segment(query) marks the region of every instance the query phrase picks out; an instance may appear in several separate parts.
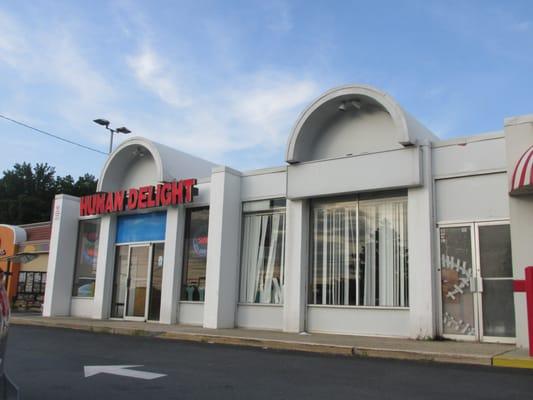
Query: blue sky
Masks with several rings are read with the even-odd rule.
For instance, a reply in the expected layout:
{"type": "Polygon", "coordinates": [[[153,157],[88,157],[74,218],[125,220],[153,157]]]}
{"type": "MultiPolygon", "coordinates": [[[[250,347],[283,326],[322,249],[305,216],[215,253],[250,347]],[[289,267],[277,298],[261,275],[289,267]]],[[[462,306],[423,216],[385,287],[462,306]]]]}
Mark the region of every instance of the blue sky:
{"type": "MultiPolygon", "coordinates": [[[[504,117],[533,113],[533,1],[244,1],[240,2],[220,1],[93,1],[58,1],[4,2],[0,4],[0,113],[40,128],[106,151],[109,139],[105,131],[91,121],[99,116],[109,119],[116,126],[125,125],[137,134],[216,162],[244,170],[283,164],[284,148],[292,125],[301,111],[315,96],[332,87],[349,83],[370,84],[391,94],[403,107],[442,138],[502,129],[504,117]]],[[[1,171],[11,167],[16,162],[49,162],[62,175],[69,173],[75,176],[88,172],[98,175],[106,157],[44,137],[0,119],[1,171]]]]}

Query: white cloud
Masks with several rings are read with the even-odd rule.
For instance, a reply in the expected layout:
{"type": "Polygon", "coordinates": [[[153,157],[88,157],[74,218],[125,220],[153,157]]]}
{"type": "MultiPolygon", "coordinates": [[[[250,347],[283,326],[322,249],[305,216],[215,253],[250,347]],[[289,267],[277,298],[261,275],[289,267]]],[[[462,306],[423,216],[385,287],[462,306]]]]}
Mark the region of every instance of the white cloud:
{"type": "MultiPolygon", "coordinates": [[[[135,54],[126,58],[126,62],[137,81],[138,85],[156,96],[164,103],[173,107],[175,112],[162,115],[148,123],[137,116],[138,130],[148,134],[151,138],[200,156],[222,162],[226,153],[261,147],[267,153],[278,152],[280,156],[295,119],[306,103],[310,101],[318,92],[318,85],[314,80],[297,76],[281,70],[261,70],[248,73],[236,73],[230,77],[224,76],[217,79],[211,78],[208,84],[200,71],[195,66],[195,60],[188,54],[179,55],[180,67],[169,68],[173,63],[147,42],[142,42],[135,54]],[[188,71],[187,75],[180,76],[180,69],[188,71]]],[[[140,34],[141,42],[148,36],[140,34]]]]}
{"type": "MultiPolygon", "coordinates": [[[[166,51],[154,46],[155,36],[146,20],[138,22],[126,11],[116,16],[127,20],[129,29],[121,32],[127,48],[133,45],[134,51],[123,51],[121,59],[116,60],[128,69],[119,76],[102,61],[102,56],[89,53],[84,41],[98,39],[90,30],[83,31],[83,26],[54,23],[52,30],[48,25],[30,25],[0,11],[0,67],[6,67],[17,81],[9,95],[5,90],[0,102],[0,107],[14,115],[31,115],[24,121],[90,145],[97,145],[104,149],[109,139],[106,134],[90,122],[93,118],[104,117],[127,126],[137,135],[141,135],[208,159],[240,168],[262,167],[269,158],[282,159],[284,147],[294,121],[305,105],[318,93],[319,85],[314,79],[279,68],[268,68],[257,70],[244,70],[237,53],[241,49],[238,34],[234,32],[230,45],[223,40],[211,43],[217,66],[224,65],[224,74],[206,76],[206,64],[194,58],[194,54],[183,49],[179,53],[166,51]],[[248,160],[228,158],[235,152],[250,155],[248,160]],[[161,103],[148,99],[146,93],[155,96],[161,103]],[[34,96],[42,86],[42,98],[34,96]],[[136,83],[141,93],[133,88],[136,83]],[[16,104],[8,99],[18,99],[16,104]]],[[[218,27],[220,35],[225,37],[222,27],[218,27]]],[[[10,79],[4,76],[0,82],[10,79]]]]}
{"type": "Polygon", "coordinates": [[[15,20],[5,13],[0,10],[0,64],[5,64],[13,68],[22,67],[23,57],[26,52],[26,43],[23,32],[19,27],[15,20]]]}
{"type": "Polygon", "coordinates": [[[144,44],[138,53],[127,58],[127,63],[134,73],[136,78],[144,87],[157,96],[163,101],[168,104],[175,107],[183,107],[189,105],[190,101],[183,95],[183,90],[182,86],[172,74],[159,55],[149,46],[144,44]]]}
{"type": "MultiPolygon", "coordinates": [[[[181,107],[178,114],[169,114],[150,121],[138,116],[134,126],[137,132],[142,132],[152,139],[175,147],[179,149],[217,162],[226,163],[225,154],[249,149],[256,151],[260,148],[262,154],[278,155],[280,160],[291,128],[301,110],[318,93],[318,85],[312,81],[278,73],[277,80],[264,80],[264,72],[258,72],[252,77],[242,77],[243,83],[230,89],[223,85],[209,92],[197,91],[188,94],[191,100],[191,106],[181,107]]],[[[262,165],[256,163],[252,165],[241,165],[248,168],[262,165]]]]}

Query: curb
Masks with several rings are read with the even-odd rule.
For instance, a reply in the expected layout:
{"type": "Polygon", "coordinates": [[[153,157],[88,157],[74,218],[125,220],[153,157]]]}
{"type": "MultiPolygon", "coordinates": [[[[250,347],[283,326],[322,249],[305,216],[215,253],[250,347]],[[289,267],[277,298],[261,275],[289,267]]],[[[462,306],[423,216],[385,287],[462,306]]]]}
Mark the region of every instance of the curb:
{"type": "MultiPolygon", "coordinates": [[[[53,328],[60,328],[92,332],[131,336],[138,336],[151,337],[169,340],[178,340],[192,342],[250,347],[266,349],[279,350],[346,356],[406,360],[428,361],[446,363],[491,366],[513,366],[511,365],[503,365],[505,359],[500,355],[496,357],[479,355],[422,351],[418,350],[406,350],[358,346],[340,345],[283,340],[217,335],[181,332],[155,331],[120,327],[96,326],[83,324],[28,320],[15,318],[11,319],[10,323],[14,325],[37,326],[53,328]],[[495,362],[497,358],[503,360],[495,362]]],[[[533,359],[532,366],[527,368],[533,368],[533,359]]]]}
{"type": "Polygon", "coordinates": [[[533,369],[533,358],[528,356],[514,354],[516,353],[512,351],[507,353],[506,353],[493,357],[493,366],[500,367],[516,368],[527,369],[533,369]]]}
{"type": "Polygon", "coordinates": [[[175,340],[179,340],[199,342],[213,344],[234,345],[250,347],[257,347],[267,349],[295,351],[337,355],[350,356],[354,355],[354,346],[321,344],[317,343],[289,341],[232,336],[211,335],[188,333],[165,332],[158,336],[158,338],[175,340]]]}

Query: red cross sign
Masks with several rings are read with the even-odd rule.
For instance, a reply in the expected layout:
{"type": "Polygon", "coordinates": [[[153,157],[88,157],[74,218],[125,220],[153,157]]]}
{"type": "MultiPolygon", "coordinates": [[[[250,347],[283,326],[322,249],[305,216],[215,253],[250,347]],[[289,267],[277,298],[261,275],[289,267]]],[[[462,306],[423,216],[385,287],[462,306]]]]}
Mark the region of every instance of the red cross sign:
{"type": "Polygon", "coordinates": [[[515,292],[525,292],[526,297],[528,324],[529,348],[529,355],[533,357],[533,266],[529,266],[525,268],[525,280],[513,280],[513,288],[515,292]]]}

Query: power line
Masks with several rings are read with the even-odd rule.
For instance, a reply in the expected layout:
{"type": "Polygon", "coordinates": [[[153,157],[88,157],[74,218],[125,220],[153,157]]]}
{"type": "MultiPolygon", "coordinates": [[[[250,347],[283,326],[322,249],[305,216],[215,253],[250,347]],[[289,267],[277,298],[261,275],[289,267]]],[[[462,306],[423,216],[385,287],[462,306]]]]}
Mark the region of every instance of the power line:
{"type": "Polygon", "coordinates": [[[2,118],[9,121],[37,132],[51,137],[70,144],[95,152],[102,154],[107,156],[109,154],[94,148],[73,141],[48,132],[42,130],[29,125],[24,123],[0,114],[0,118],[2,118]]]}

